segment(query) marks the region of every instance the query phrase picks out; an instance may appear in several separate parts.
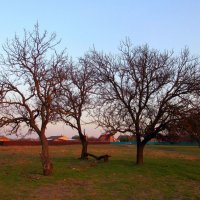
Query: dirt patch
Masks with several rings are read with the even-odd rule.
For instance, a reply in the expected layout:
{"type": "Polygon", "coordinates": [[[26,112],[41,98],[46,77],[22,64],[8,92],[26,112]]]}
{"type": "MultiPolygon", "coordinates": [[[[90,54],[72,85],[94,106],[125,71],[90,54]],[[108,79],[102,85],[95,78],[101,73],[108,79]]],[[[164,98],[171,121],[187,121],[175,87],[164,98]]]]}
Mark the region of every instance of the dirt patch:
{"type": "Polygon", "coordinates": [[[70,200],[71,196],[70,190],[71,189],[67,188],[67,186],[59,184],[60,185],[50,185],[41,187],[33,192],[28,199],[34,199],[41,200],[50,199],[59,200],[65,197],[65,198],[69,198],[70,200]]]}
{"type": "Polygon", "coordinates": [[[51,185],[42,186],[37,189],[34,191],[32,193],[28,198],[30,200],[36,200],[34,199],[41,200],[45,200],[50,199],[54,200],[71,199],[82,199],[82,197],[81,196],[88,193],[94,189],[89,181],[77,180],[70,179],[66,180],[64,178],[64,180],[58,183],[51,185]],[[80,191],[82,191],[82,195],[80,195],[80,191]]]}
{"type": "Polygon", "coordinates": [[[198,156],[192,155],[183,154],[175,151],[160,150],[158,151],[145,151],[145,155],[147,155],[153,157],[171,158],[177,158],[187,160],[197,160],[198,158],[198,156]]]}

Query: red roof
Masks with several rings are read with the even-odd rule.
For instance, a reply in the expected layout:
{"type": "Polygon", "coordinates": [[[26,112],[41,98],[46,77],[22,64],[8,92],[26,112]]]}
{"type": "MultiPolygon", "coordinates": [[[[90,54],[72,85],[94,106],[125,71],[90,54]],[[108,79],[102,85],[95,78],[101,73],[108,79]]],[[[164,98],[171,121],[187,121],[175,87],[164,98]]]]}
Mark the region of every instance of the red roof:
{"type": "Polygon", "coordinates": [[[114,136],[106,133],[101,135],[100,136],[98,139],[98,141],[105,141],[110,142],[114,142],[115,140],[114,136]]]}
{"type": "Polygon", "coordinates": [[[0,136],[0,141],[10,141],[10,139],[4,136],[0,136]]]}

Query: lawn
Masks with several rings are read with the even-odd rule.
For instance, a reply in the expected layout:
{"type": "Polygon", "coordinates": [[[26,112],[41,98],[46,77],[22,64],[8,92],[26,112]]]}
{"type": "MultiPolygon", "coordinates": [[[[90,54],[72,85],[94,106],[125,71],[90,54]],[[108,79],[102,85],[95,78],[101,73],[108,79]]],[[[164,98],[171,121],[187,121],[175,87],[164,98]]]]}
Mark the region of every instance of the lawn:
{"type": "Polygon", "coordinates": [[[0,199],[3,200],[49,200],[135,200],[172,199],[181,200],[200,199],[200,148],[196,147],[188,147],[150,145],[145,148],[145,162],[143,166],[139,166],[135,165],[135,145],[89,145],[89,152],[99,155],[106,153],[112,155],[109,162],[97,161],[91,158],[87,161],[82,161],[78,159],[80,151],[80,145],[68,145],[66,146],[51,146],[50,151],[54,166],[54,172],[52,176],[46,177],[42,175],[41,165],[39,157],[40,147],[35,146],[31,147],[20,147],[14,146],[0,147],[0,199]]]}

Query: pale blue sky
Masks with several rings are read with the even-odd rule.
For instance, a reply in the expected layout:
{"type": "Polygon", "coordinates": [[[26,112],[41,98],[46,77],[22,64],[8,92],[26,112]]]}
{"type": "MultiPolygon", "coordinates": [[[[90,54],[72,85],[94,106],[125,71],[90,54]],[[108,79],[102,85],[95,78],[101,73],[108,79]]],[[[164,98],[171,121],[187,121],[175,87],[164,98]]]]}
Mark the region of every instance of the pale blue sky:
{"type": "MultiPolygon", "coordinates": [[[[58,37],[62,39],[61,48],[67,47],[68,54],[74,57],[82,56],[88,49],[94,45],[97,50],[103,50],[107,52],[115,52],[121,40],[128,36],[136,46],[147,43],[150,47],[162,50],[167,49],[169,50],[174,49],[177,53],[186,46],[190,48],[192,54],[199,55],[200,53],[200,0],[108,0],[0,0],[0,45],[8,38],[12,38],[16,32],[19,35],[23,33],[23,29],[32,30],[35,23],[38,21],[42,30],[45,29],[50,32],[56,32],[58,37]]],[[[58,127],[49,129],[48,134],[62,133],[66,131],[62,128],[58,129],[58,127]]],[[[96,132],[89,128],[85,128],[89,133],[96,132]]]]}
{"type": "Polygon", "coordinates": [[[62,47],[67,47],[69,55],[76,57],[80,56],[91,47],[94,45],[98,49],[112,52],[116,51],[120,41],[128,36],[136,46],[147,43],[153,48],[156,48],[161,50],[166,49],[179,51],[187,45],[193,54],[200,54],[200,0],[110,0],[16,0],[0,0],[0,44],[8,38],[12,38],[15,33],[21,34],[24,29],[32,30],[34,24],[38,21],[42,30],[46,29],[50,32],[57,32],[58,38],[62,38],[62,47]]]}

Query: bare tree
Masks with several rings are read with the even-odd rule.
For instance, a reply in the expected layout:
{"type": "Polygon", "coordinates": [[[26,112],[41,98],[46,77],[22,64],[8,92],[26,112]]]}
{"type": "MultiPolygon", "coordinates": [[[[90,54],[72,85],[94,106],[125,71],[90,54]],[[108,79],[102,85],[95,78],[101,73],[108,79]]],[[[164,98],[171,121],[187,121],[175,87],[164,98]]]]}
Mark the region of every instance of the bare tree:
{"type": "Polygon", "coordinates": [[[200,121],[200,114],[199,112],[195,112],[191,114],[189,118],[186,119],[182,125],[183,125],[183,128],[186,133],[190,136],[192,140],[197,142],[200,148],[200,125],[199,127],[200,121]]]}
{"type": "Polygon", "coordinates": [[[178,121],[177,122],[172,124],[171,127],[168,128],[173,129],[173,133],[179,136],[179,139],[182,135],[182,138],[186,137],[188,141],[194,141],[198,143],[198,144],[200,148],[200,125],[199,127],[200,121],[200,111],[198,106],[195,106],[195,109],[194,107],[189,110],[188,113],[185,114],[184,117],[180,118],[182,119],[178,121]]]}
{"type": "Polygon", "coordinates": [[[59,114],[59,120],[63,121],[67,125],[68,125],[72,128],[77,130],[82,144],[81,159],[86,159],[87,148],[88,144],[87,137],[83,129],[83,125],[86,124],[86,116],[87,112],[91,109],[92,105],[91,101],[95,83],[94,78],[95,76],[94,71],[89,65],[87,58],[80,58],[77,64],[72,63],[65,68],[62,68],[62,72],[60,78],[61,88],[61,92],[58,97],[59,101],[58,100],[59,114]]]}
{"type": "Polygon", "coordinates": [[[28,127],[29,132],[36,132],[40,139],[42,147],[41,157],[44,175],[51,175],[53,168],[53,166],[49,156],[48,144],[45,133],[48,124],[54,121],[55,112],[54,105],[56,100],[55,98],[60,85],[57,81],[58,68],[66,64],[66,59],[64,51],[57,53],[55,48],[58,43],[55,34],[48,35],[47,30],[42,34],[40,34],[38,25],[35,25],[34,30],[30,32],[25,31],[23,39],[21,39],[16,35],[13,40],[7,42],[3,47],[4,53],[1,57],[1,75],[0,80],[1,88],[1,114],[0,125],[1,127],[5,126],[10,127],[8,131],[11,133],[17,133],[19,128],[25,125],[28,127]]]}
{"type": "Polygon", "coordinates": [[[174,56],[172,52],[167,52],[161,53],[156,50],[152,50],[147,46],[141,46],[133,48],[130,41],[124,41],[120,47],[120,54],[115,56],[100,53],[95,50],[90,53],[90,62],[96,69],[99,79],[99,84],[98,93],[99,97],[96,106],[96,113],[98,113],[98,121],[99,125],[111,130],[117,131],[123,133],[129,132],[136,136],[137,146],[137,154],[136,156],[137,164],[143,164],[143,151],[146,144],[159,133],[165,130],[170,122],[180,119],[180,113],[185,113],[189,109],[189,105],[192,98],[190,94],[196,89],[197,75],[197,70],[198,64],[197,60],[191,57],[187,49],[182,52],[179,56],[174,56]]]}

